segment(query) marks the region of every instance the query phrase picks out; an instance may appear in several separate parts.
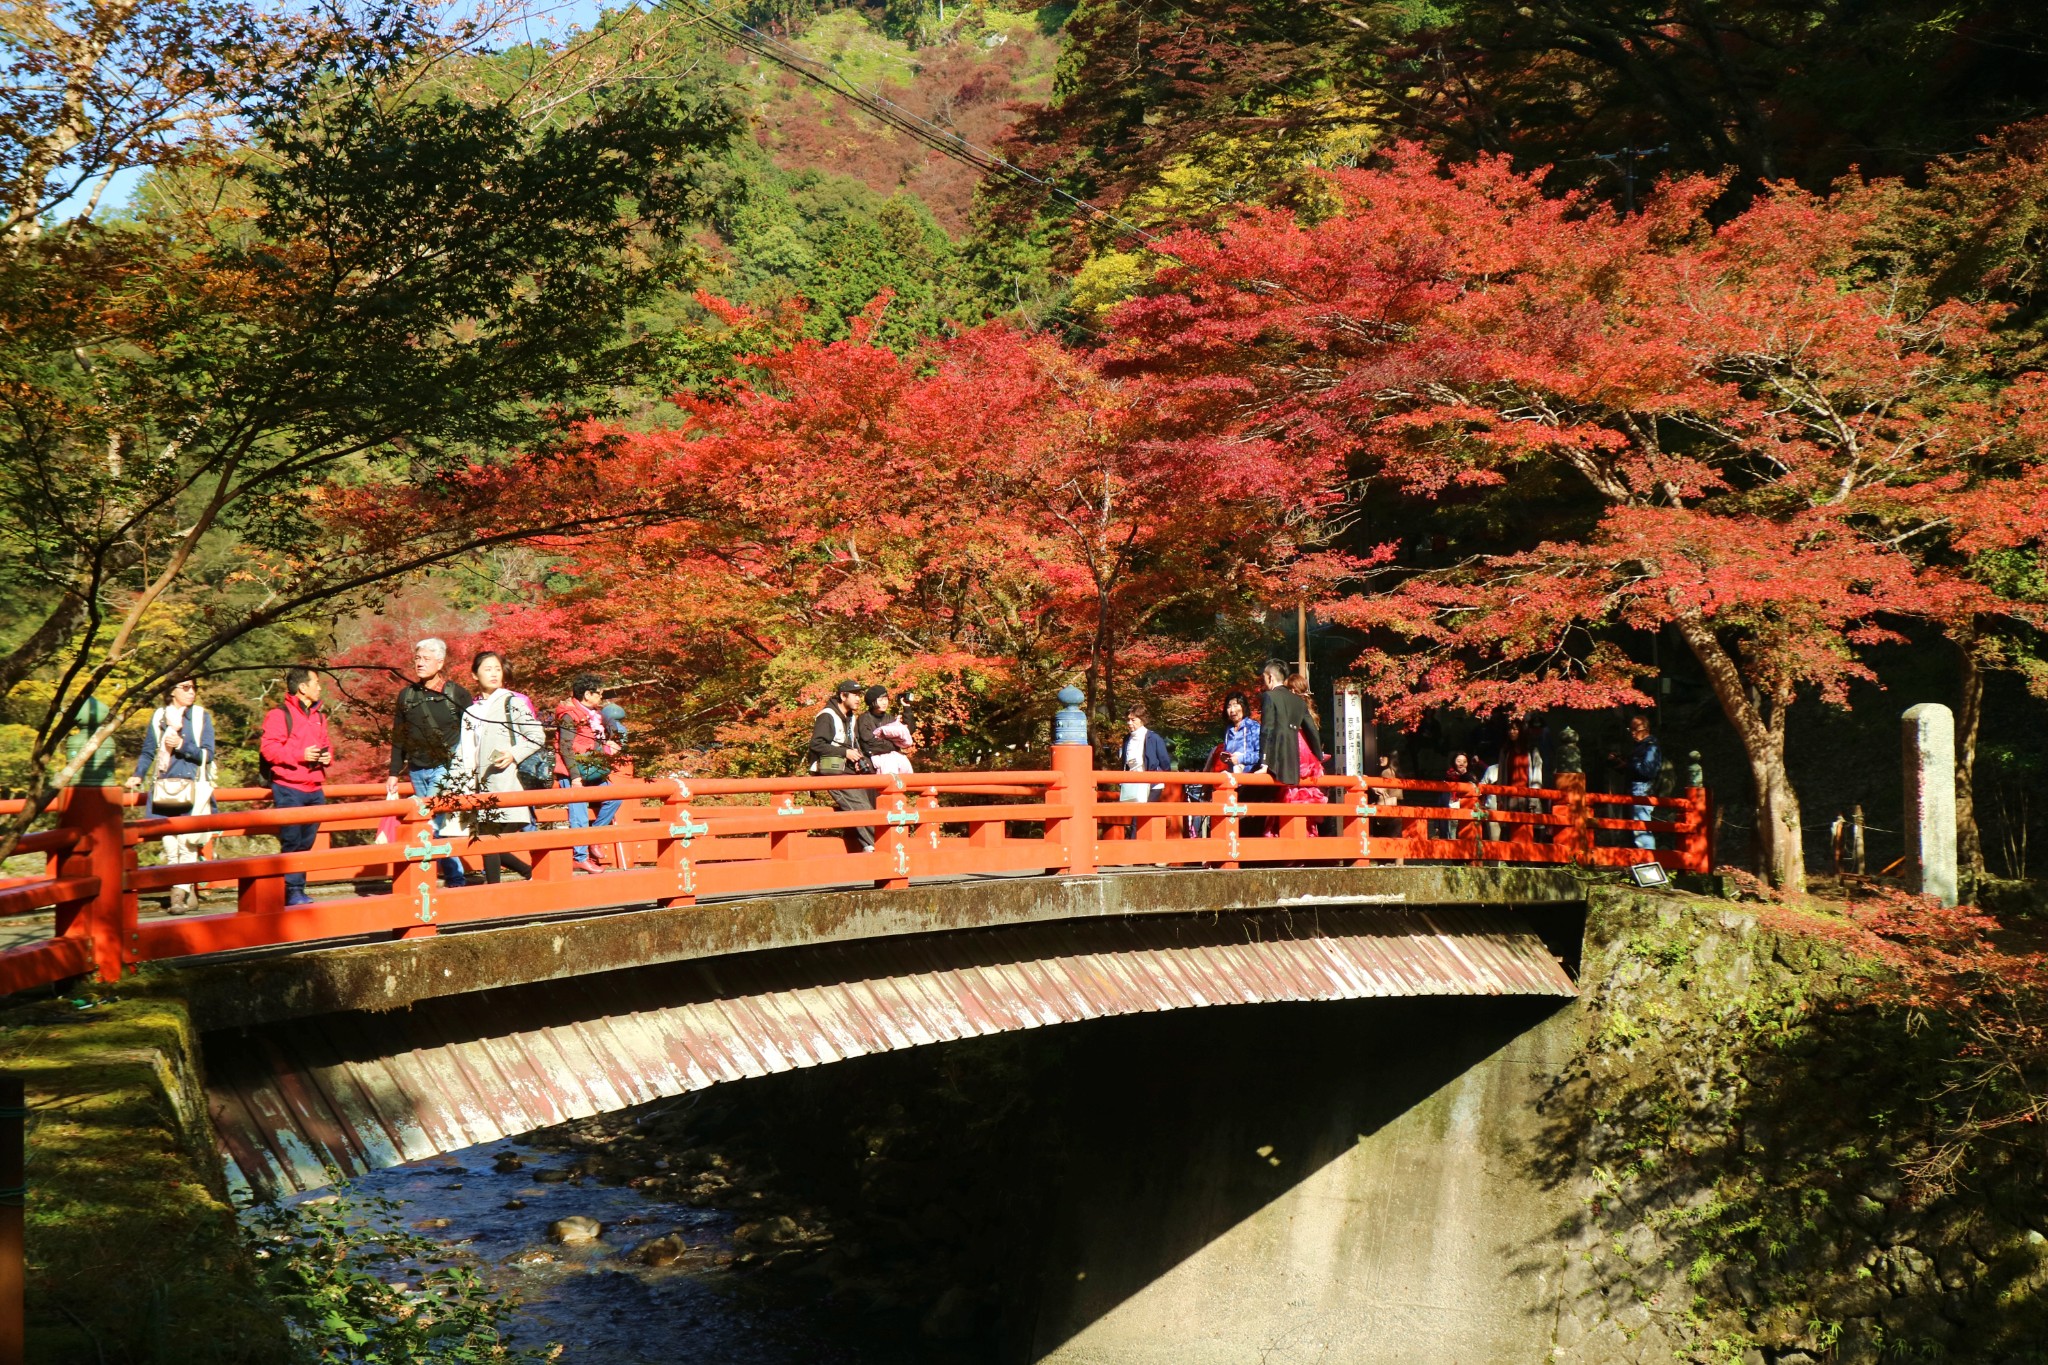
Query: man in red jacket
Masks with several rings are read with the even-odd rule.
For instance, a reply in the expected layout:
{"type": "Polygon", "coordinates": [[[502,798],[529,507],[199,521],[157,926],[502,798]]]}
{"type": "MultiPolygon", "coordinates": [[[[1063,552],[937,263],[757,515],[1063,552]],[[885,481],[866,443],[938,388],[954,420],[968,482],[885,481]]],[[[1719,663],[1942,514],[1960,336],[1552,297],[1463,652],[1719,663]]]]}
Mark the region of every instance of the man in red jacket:
{"type": "MultiPolygon", "coordinates": [[[[271,787],[274,806],[280,809],[324,804],[325,772],[333,759],[327,714],[320,703],[322,687],[320,676],[307,667],[293,666],[285,671],[286,698],[266,714],[259,743],[259,754],[264,776],[271,787]]],[[[281,854],[311,850],[318,830],[317,823],[282,827],[276,830],[281,854]]],[[[285,875],[286,906],[312,904],[305,890],[304,872],[285,875]]]]}

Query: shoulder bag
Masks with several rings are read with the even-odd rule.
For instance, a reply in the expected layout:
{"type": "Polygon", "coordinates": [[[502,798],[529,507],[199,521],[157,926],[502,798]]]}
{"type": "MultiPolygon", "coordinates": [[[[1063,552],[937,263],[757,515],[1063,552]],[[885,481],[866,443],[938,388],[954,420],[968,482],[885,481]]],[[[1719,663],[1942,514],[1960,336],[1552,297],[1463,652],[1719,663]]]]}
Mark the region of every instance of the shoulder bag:
{"type": "MultiPolygon", "coordinates": [[[[171,777],[158,772],[153,778],[150,790],[150,802],[152,809],[163,807],[193,807],[197,796],[197,779],[193,777],[171,777]]],[[[160,708],[152,717],[152,731],[156,736],[158,746],[154,766],[159,769],[163,768],[162,756],[166,739],[163,730],[165,714],[160,708]]],[[[191,723],[192,707],[186,710],[186,725],[191,723]]]]}

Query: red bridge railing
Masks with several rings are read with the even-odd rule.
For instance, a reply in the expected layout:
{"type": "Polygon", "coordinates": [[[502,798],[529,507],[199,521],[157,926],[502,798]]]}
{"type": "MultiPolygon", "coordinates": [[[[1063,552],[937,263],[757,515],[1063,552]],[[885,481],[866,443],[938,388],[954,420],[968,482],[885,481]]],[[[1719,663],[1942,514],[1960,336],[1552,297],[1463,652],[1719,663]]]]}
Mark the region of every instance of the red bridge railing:
{"type": "MultiPolygon", "coordinates": [[[[1087,745],[1056,745],[1050,771],[827,777],[624,781],[601,787],[386,801],[381,787],[331,787],[329,805],[279,810],[262,806],[199,816],[126,820],[133,798],[114,788],[74,788],[62,794],[58,827],[26,836],[16,851],[46,855],[43,875],[0,879],[0,918],[55,911],[50,933],[0,951],[0,995],[85,975],[111,981],[144,962],[274,945],[377,936],[421,937],[449,927],[642,905],[685,906],[700,898],[832,887],[902,888],[919,879],[1010,873],[1088,874],[1114,867],[1360,866],[1403,861],[1623,867],[1652,860],[1671,871],[1708,871],[1707,795],[1700,788],[1666,798],[1591,793],[1577,774],[1544,788],[1333,776],[1318,781],[1328,804],[1287,803],[1272,779],[1213,773],[1130,773],[1095,770],[1087,745]],[[143,866],[139,852],[169,834],[255,836],[312,823],[322,834],[312,851],[143,866]],[[507,824],[526,808],[540,818],[560,818],[564,802],[622,802],[614,826],[435,836],[433,818],[458,810],[492,810],[507,824]],[[451,855],[472,863],[486,853],[516,853],[532,862],[531,879],[444,889],[434,863],[451,855]],[[192,884],[236,887],[234,900],[179,917],[140,919],[140,897],[192,884]],[[614,850],[615,871],[579,875],[569,862],[579,844],[614,850]],[[874,792],[874,812],[842,812],[828,804],[832,790],[874,792]],[[283,877],[303,872],[316,903],[287,908],[283,877]],[[1118,787],[1149,783],[1164,799],[1122,803],[1118,787]],[[395,818],[396,840],[344,843],[337,833],[363,840],[395,818]],[[872,829],[873,849],[849,852],[847,831],[872,829]],[[1660,843],[1654,853],[1628,846],[1644,830],[1660,843]],[[1633,820],[1631,807],[1651,807],[1651,821],[1633,820]]],[[[216,804],[267,802],[263,789],[220,789],[216,804]]]]}

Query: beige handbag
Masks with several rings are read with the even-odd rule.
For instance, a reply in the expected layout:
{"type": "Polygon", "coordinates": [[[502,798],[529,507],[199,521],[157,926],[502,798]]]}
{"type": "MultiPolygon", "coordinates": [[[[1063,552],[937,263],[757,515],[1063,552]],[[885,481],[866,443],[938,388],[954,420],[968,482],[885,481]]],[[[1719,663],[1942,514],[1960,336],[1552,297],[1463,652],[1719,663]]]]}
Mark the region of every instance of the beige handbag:
{"type": "MultiPolygon", "coordinates": [[[[198,779],[194,777],[178,777],[158,776],[153,779],[150,789],[150,802],[152,807],[192,807],[196,805],[198,794],[198,779]]],[[[163,713],[159,712],[155,722],[160,730],[163,713]]],[[[190,724],[192,711],[188,710],[186,723],[190,724]]],[[[159,764],[162,756],[159,751],[159,764]]]]}
{"type": "Polygon", "coordinates": [[[189,807],[195,804],[197,792],[197,779],[165,777],[155,779],[151,784],[150,799],[152,807],[189,807]]]}

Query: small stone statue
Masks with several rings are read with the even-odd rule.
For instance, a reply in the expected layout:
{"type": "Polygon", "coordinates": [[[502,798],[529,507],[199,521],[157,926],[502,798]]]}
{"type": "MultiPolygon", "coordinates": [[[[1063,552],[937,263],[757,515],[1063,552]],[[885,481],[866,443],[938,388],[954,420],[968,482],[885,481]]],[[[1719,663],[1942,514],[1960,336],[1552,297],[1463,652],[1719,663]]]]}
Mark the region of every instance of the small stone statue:
{"type": "Polygon", "coordinates": [[[1578,774],[1584,771],[1579,736],[1574,728],[1567,726],[1560,731],[1557,755],[1557,771],[1564,774],[1578,774]]]}
{"type": "Polygon", "coordinates": [[[1688,761],[1685,771],[1685,784],[1690,789],[1705,788],[1704,774],[1700,751],[1692,750],[1687,755],[1688,761]]]}

